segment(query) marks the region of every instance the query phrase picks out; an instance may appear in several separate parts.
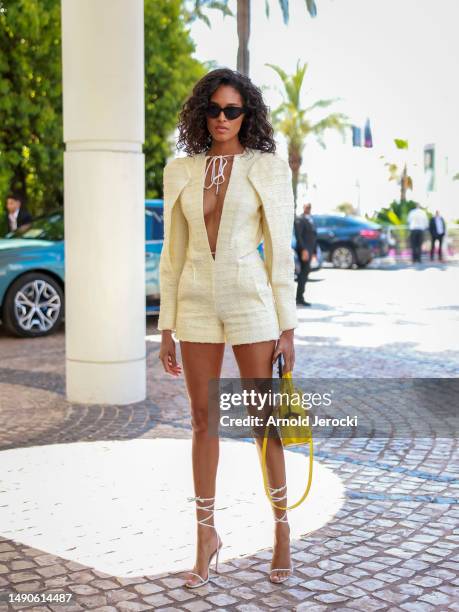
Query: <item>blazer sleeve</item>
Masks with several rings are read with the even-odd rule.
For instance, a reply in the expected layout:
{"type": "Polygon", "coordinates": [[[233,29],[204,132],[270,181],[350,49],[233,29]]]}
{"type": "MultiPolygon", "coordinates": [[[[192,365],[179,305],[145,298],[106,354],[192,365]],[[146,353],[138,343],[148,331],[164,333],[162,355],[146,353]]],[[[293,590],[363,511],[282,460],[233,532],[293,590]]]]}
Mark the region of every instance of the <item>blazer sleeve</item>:
{"type": "Polygon", "coordinates": [[[164,227],[164,240],[160,258],[159,271],[160,297],[160,310],[157,327],[160,330],[175,330],[177,309],[177,293],[179,280],[184,265],[188,243],[188,225],[181,208],[180,193],[180,181],[185,171],[183,166],[185,158],[175,158],[167,163],[163,171],[164,203],[163,209],[164,227]]]}
{"type": "Polygon", "coordinates": [[[294,228],[294,201],[290,166],[286,161],[274,154],[265,158],[262,163],[268,166],[263,172],[263,182],[265,188],[262,193],[262,225],[264,240],[264,247],[265,261],[275,301],[280,330],[282,331],[298,327],[298,322],[296,306],[296,290],[294,278],[295,267],[293,250],[291,245],[294,228]]]}

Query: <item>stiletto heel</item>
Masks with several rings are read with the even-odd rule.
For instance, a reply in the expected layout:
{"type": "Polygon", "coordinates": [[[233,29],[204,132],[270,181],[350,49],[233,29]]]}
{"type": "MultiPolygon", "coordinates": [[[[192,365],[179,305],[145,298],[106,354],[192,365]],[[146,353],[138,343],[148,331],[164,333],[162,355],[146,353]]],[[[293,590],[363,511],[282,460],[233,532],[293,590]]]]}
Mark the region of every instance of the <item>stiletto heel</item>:
{"type": "MultiPolygon", "coordinates": [[[[274,584],[279,584],[284,582],[293,574],[294,566],[292,562],[291,567],[287,568],[274,568],[270,570],[270,574],[269,579],[274,584]],[[276,580],[272,580],[272,573],[278,571],[287,571],[291,573],[285,577],[280,577],[276,580]]],[[[276,488],[269,487],[270,495],[273,502],[277,502],[287,498],[287,493],[282,496],[274,497],[274,494],[279,492],[286,488],[286,484],[276,489],[276,488]]],[[[288,523],[287,512],[286,510],[281,517],[274,517],[274,522],[281,522],[288,523]]]]}
{"type": "Polygon", "coordinates": [[[218,560],[219,552],[223,545],[223,543],[214,526],[205,522],[212,518],[214,513],[214,504],[215,497],[209,498],[191,497],[187,499],[190,501],[203,502],[210,501],[211,503],[206,506],[201,506],[197,505],[196,508],[200,510],[205,510],[210,512],[209,516],[197,521],[200,525],[213,528],[215,531],[217,546],[214,552],[210,555],[208,563],[208,577],[205,579],[200,575],[194,572],[189,571],[188,573],[198,577],[202,581],[195,584],[189,584],[185,582],[184,586],[188,588],[196,588],[204,585],[209,581],[210,575],[210,566],[214,557],[215,557],[215,571],[217,574],[218,560]]]}

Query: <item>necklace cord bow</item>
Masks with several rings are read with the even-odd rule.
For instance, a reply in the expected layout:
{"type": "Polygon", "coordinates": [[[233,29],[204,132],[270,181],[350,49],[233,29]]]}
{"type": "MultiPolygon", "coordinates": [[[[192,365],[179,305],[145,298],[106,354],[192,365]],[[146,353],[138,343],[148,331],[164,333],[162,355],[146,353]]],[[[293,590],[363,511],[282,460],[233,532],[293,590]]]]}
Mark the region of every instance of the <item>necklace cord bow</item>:
{"type": "Polygon", "coordinates": [[[219,155],[211,156],[211,161],[208,165],[206,170],[204,182],[205,183],[209,169],[212,167],[211,178],[211,183],[207,186],[204,184],[204,189],[210,189],[215,183],[216,187],[216,193],[218,194],[219,185],[224,182],[225,178],[224,173],[224,169],[228,163],[226,157],[230,156],[219,155]],[[217,160],[219,162],[217,170],[216,168],[216,164],[217,160]]]}

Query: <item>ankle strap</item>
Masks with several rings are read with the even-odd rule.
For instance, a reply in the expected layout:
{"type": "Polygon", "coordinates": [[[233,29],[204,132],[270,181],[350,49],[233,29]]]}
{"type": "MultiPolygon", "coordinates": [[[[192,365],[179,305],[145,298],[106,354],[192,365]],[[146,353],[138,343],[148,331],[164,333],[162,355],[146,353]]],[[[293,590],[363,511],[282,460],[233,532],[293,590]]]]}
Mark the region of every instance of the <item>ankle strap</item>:
{"type": "Polygon", "coordinates": [[[287,494],[285,493],[284,495],[275,497],[274,496],[273,494],[278,492],[286,488],[288,484],[284,484],[284,485],[278,488],[273,488],[268,486],[272,501],[281,501],[281,500],[286,498],[287,494]]]}
{"type": "Polygon", "coordinates": [[[278,522],[288,523],[287,511],[284,511],[283,515],[280,517],[274,517],[274,521],[277,523],[278,522]]]}
{"type": "Polygon", "coordinates": [[[197,510],[204,510],[210,512],[208,516],[203,519],[198,519],[197,522],[201,525],[214,528],[214,526],[207,523],[206,521],[210,520],[215,512],[213,507],[215,503],[215,497],[208,498],[204,498],[197,496],[195,497],[188,497],[187,500],[192,501],[198,502],[196,506],[197,510]],[[199,505],[199,502],[207,502],[205,501],[211,501],[211,503],[207,505],[199,505]]]}
{"type": "MultiPolygon", "coordinates": [[[[274,496],[274,494],[279,492],[283,490],[287,487],[287,484],[284,484],[284,485],[278,488],[268,487],[272,501],[277,502],[282,500],[286,498],[287,497],[287,493],[281,496],[274,496]]],[[[274,517],[274,521],[277,522],[281,522],[288,523],[287,512],[288,511],[284,511],[283,515],[280,516],[282,517],[274,517]]]]}

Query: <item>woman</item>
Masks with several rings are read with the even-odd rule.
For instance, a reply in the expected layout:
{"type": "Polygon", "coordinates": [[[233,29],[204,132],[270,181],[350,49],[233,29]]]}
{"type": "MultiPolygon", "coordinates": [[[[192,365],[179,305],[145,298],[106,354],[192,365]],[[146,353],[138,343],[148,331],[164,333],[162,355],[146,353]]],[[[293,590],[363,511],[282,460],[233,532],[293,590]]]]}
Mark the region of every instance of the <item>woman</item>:
{"type": "MultiPolygon", "coordinates": [[[[219,452],[218,436],[208,436],[208,380],[220,378],[225,342],[231,343],[242,378],[271,378],[273,365],[281,353],[287,372],[294,369],[294,329],[298,324],[296,314],[293,253],[291,247],[294,212],[289,164],[276,154],[272,128],[267,118],[268,111],[260,91],[246,76],[228,69],[217,69],[204,76],[195,86],[180,115],[178,144],[188,155],[168,162],[164,170],[164,242],[160,263],[161,304],[158,327],[162,332],[160,358],[167,373],[179,377],[182,367],[177,363],[173,329],[179,340],[191,410],[193,470],[197,521],[197,552],[195,565],[185,585],[192,589],[208,582],[210,562],[216,557],[215,570],[222,542],[214,526],[215,483],[219,452]],[[265,262],[256,250],[263,239],[265,262]]],[[[291,571],[287,513],[274,508],[274,544],[270,578],[272,582],[284,582],[291,571]]],[[[274,499],[287,506],[285,465],[282,446],[278,438],[270,437],[268,444],[268,479],[274,499]]],[[[257,439],[259,457],[261,447],[257,439]]]]}

